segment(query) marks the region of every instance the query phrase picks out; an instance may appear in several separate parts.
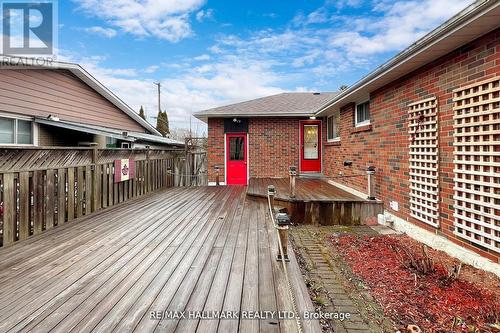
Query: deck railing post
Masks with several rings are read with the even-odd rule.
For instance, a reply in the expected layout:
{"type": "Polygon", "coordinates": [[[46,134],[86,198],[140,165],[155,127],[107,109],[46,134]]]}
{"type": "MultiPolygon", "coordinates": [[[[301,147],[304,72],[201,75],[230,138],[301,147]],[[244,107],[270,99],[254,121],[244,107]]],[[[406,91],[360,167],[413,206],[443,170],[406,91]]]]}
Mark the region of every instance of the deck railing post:
{"type": "Polygon", "coordinates": [[[296,182],[297,170],[296,166],[291,166],[289,167],[290,185],[290,192],[289,194],[290,198],[295,198],[296,194],[296,182]]]}
{"type": "Polygon", "coordinates": [[[93,212],[97,211],[98,207],[97,183],[97,174],[98,152],[98,148],[97,144],[93,143],[92,146],[92,158],[91,173],[92,183],[91,187],[92,191],[91,196],[91,212],[93,212]]]}
{"type": "Polygon", "coordinates": [[[214,167],[216,175],[216,186],[220,186],[220,178],[219,180],[220,174],[220,169],[218,165],[214,166],[214,167]]]}
{"type": "Polygon", "coordinates": [[[367,175],[368,181],[367,179],[368,187],[368,200],[375,200],[375,183],[374,179],[375,171],[375,167],[373,166],[369,166],[367,169],[367,175]]]}
{"type": "Polygon", "coordinates": [[[151,187],[150,189],[151,184],[150,180],[151,174],[150,165],[149,160],[150,162],[150,146],[146,146],[145,149],[145,178],[145,192],[148,193],[151,191],[151,187]]]}
{"type": "Polygon", "coordinates": [[[276,189],[275,189],[274,185],[269,185],[268,188],[268,196],[270,200],[270,204],[272,213],[274,214],[274,198],[276,193],[276,189]]]}

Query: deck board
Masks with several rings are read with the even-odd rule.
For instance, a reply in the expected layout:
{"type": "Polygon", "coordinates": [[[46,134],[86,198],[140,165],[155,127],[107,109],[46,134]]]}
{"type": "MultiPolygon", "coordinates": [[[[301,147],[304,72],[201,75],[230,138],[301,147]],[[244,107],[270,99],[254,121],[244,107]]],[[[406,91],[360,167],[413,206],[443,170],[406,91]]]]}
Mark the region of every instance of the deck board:
{"type": "Polygon", "coordinates": [[[351,201],[349,202],[360,201],[365,201],[365,200],[339,188],[330,184],[322,178],[302,178],[298,177],[296,180],[296,194],[295,198],[289,198],[289,178],[250,178],[247,193],[252,196],[261,197],[267,197],[267,189],[269,185],[274,185],[277,192],[275,198],[279,200],[283,200],[292,202],[297,201],[308,202],[313,201],[318,202],[351,201]]]}
{"type": "MultiPolygon", "coordinates": [[[[246,196],[245,187],[202,187],[198,188],[175,188],[138,198],[80,219],[0,250],[0,297],[0,332],[120,332],[124,331],[133,332],[296,332],[295,320],[200,320],[184,319],[150,320],[150,311],[249,310],[253,311],[274,310],[292,311],[292,304],[286,288],[282,269],[274,257],[276,250],[276,236],[267,216],[265,204],[246,196]]],[[[302,281],[296,261],[289,263],[295,281],[302,281]]],[[[308,332],[319,332],[319,326],[316,322],[308,332]]],[[[302,308],[312,308],[307,299],[302,308]]]]}

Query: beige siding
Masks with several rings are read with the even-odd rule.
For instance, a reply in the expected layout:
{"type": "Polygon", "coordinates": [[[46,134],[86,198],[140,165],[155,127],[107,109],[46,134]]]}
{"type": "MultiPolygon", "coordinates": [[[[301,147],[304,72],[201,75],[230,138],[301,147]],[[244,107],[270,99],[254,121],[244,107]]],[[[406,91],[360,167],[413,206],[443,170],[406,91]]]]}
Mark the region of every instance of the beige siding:
{"type": "Polygon", "coordinates": [[[143,132],[147,131],[143,127],[68,71],[64,70],[37,69],[25,70],[6,70],[0,70],[0,112],[8,112],[31,116],[47,117],[49,114],[56,115],[62,120],[71,121],[120,129],[143,132]]]}

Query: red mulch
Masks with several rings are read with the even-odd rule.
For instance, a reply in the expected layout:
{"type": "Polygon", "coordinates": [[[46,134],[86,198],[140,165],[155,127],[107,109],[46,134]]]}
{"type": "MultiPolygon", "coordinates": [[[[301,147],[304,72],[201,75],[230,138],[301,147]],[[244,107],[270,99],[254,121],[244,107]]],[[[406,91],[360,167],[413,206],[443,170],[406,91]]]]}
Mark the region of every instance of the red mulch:
{"type": "MultiPolygon", "coordinates": [[[[447,278],[447,267],[450,259],[438,262],[433,258],[435,262],[435,270],[425,275],[419,274],[405,265],[406,259],[403,250],[416,252],[415,246],[407,245],[414,241],[406,237],[393,236],[361,237],[347,235],[338,237],[330,237],[330,240],[342,257],[348,264],[355,275],[361,278],[368,286],[372,295],[383,308],[386,315],[403,328],[410,324],[418,325],[424,332],[500,332],[487,324],[499,323],[500,317],[500,296],[496,287],[484,288],[480,278],[477,284],[461,278],[450,282],[447,278]]],[[[422,255],[418,251],[417,256],[422,255]]]]}

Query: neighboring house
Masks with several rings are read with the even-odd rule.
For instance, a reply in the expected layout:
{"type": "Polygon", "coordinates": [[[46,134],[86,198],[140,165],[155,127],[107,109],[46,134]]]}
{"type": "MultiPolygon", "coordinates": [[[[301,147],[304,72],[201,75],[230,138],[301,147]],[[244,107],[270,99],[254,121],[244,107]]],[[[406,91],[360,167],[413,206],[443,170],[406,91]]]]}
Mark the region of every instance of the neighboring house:
{"type": "Polygon", "coordinates": [[[44,67],[8,66],[16,59],[8,57],[9,62],[3,62],[0,68],[0,146],[88,146],[96,143],[98,147],[129,148],[139,148],[147,146],[157,148],[183,145],[183,143],[162,137],[158,131],[103,85],[77,64],[54,62],[44,67]]]}
{"type": "Polygon", "coordinates": [[[387,210],[398,217],[443,236],[496,262],[500,259],[500,1],[483,1],[475,3],[339,94],[283,94],[199,112],[196,117],[208,123],[209,181],[215,182],[217,165],[220,169],[221,179],[228,184],[246,184],[249,177],[287,177],[289,165],[297,165],[300,173],[317,173],[334,178],[335,182],[365,193],[367,178],[355,176],[364,173],[368,166],[376,166],[376,194],[385,204],[387,210]]]}

